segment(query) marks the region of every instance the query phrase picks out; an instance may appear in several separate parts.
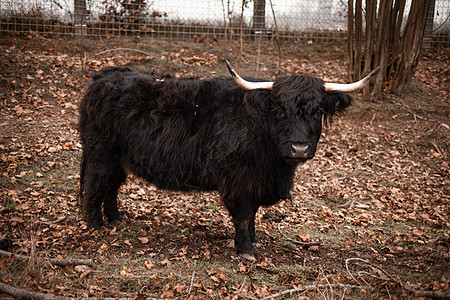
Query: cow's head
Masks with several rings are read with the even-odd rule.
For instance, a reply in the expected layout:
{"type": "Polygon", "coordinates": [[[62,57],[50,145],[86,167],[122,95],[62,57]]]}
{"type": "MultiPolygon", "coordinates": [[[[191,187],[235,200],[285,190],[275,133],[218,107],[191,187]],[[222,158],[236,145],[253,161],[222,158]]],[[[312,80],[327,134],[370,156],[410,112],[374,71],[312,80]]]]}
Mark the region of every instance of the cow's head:
{"type": "Polygon", "coordinates": [[[259,105],[270,108],[263,110],[270,113],[275,122],[272,126],[273,136],[277,141],[280,153],[287,161],[295,163],[305,161],[314,157],[316,151],[316,147],[322,131],[322,122],[327,120],[337,112],[342,111],[351,103],[352,98],[347,93],[359,90],[378,72],[379,67],[363,79],[357,82],[349,84],[326,83],[321,79],[305,75],[293,75],[279,78],[272,82],[252,82],[245,80],[238,75],[226,60],[229,71],[236,82],[241,88],[252,92],[246,94],[246,101],[251,101],[256,107],[260,101],[259,105]],[[270,95],[262,90],[271,90],[270,95]]]}

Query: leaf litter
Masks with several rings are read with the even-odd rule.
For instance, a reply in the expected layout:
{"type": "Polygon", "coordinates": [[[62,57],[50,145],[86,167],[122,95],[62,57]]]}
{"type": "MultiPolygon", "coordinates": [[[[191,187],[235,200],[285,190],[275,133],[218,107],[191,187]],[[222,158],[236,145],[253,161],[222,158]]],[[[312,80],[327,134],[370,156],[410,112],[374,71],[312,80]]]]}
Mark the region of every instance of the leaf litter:
{"type": "MultiPolygon", "coordinates": [[[[316,158],[298,168],[291,199],[259,211],[257,216],[258,262],[251,264],[242,261],[233,249],[233,226],[216,193],[180,193],[160,190],[131,175],[121,188],[119,199],[123,220],[97,232],[89,230],[78,214],[77,197],[81,151],[77,128],[77,106],[90,80],[90,74],[106,66],[127,65],[138,70],[182,77],[198,76],[202,78],[227,75],[222,60],[236,55],[239,44],[204,40],[195,43],[154,40],[89,40],[3,36],[1,46],[5,55],[1,62],[0,159],[1,172],[0,183],[0,244],[6,251],[38,258],[39,273],[25,262],[4,257],[0,258],[0,282],[30,291],[70,297],[190,298],[197,299],[245,297],[262,298],[291,289],[320,285],[326,288],[309,290],[307,295],[313,298],[334,297],[358,298],[366,292],[375,298],[409,297],[412,290],[442,293],[449,290],[449,139],[449,88],[447,84],[448,53],[437,51],[425,54],[408,94],[402,97],[388,95],[385,102],[376,103],[359,99],[348,113],[338,118],[324,131],[316,158]],[[393,277],[397,281],[384,281],[366,274],[381,271],[367,266],[348,272],[344,262],[354,258],[366,259],[393,277]],[[94,259],[94,266],[59,267],[45,262],[47,258],[60,259],[69,258],[94,259]],[[95,56],[100,51],[124,46],[144,50],[149,54],[113,52],[95,56]],[[354,295],[349,288],[331,288],[334,284],[355,285],[354,277],[360,283],[367,281],[372,288],[360,288],[354,295]],[[318,241],[319,245],[310,246],[302,245],[318,241]]],[[[340,46],[305,45],[299,43],[286,46],[280,74],[305,73],[333,81],[345,81],[345,54],[340,46]]],[[[276,73],[276,48],[268,42],[263,52],[261,68],[269,79],[276,73]]],[[[248,44],[249,50],[241,62],[240,72],[251,76],[255,74],[256,51],[250,51],[256,45],[248,44]]]]}

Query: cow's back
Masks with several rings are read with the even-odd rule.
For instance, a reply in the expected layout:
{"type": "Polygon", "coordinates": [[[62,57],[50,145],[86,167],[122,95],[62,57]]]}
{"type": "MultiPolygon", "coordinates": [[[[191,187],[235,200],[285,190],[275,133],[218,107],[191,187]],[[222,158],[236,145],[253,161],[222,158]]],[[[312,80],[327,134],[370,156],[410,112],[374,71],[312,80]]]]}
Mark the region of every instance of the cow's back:
{"type": "Polygon", "coordinates": [[[115,149],[113,153],[118,153],[118,159],[124,168],[156,185],[161,188],[178,190],[207,189],[217,189],[216,175],[211,163],[217,140],[214,136],[217,131],[217,112],[224,114],[223,110],[232,110],[234,106],[239,105],[240,95],[229,97],[225,95],[233,89],[234,84],[227,79],[200,80],[196,79],[170,79],[158,80],[155,76],[136,72],[128,68],[107,68],[94,77],[94,81],[88,89],[80,107],[80,130],[84,147],[115,149]]]}

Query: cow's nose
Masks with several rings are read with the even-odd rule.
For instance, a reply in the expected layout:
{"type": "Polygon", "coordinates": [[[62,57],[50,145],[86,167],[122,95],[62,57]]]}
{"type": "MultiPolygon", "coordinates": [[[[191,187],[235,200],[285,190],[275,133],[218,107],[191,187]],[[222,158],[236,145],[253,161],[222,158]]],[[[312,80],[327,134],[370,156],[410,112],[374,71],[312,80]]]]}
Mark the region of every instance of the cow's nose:
{"type": "Polygon", "coordinates": [[[307,144],[300,144],[296,143],[291,145],[292,149],[293,149],[292,158],[297,158],[304,159],[308,158],[308,153],[309,145],[307,144]]]}

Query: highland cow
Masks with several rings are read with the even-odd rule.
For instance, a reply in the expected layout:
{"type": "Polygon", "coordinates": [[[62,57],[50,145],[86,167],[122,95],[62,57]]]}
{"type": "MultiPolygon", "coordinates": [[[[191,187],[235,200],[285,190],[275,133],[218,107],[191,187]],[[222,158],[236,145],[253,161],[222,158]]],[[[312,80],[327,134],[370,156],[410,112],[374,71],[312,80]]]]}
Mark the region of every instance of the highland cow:
{"type": "Polygon", "coordinates": [[[113,67],[105,68],[95,76],[80,105],[79,127],[83,148],[80,182],[80,202],[82,212],[89,226],[97,229],[104,225],[102,207],[104,215],[109,222],[120,219],[117,201],[118,190],[129,172],[141,177],[161,189],[185,191],[200,190],[217,190],[223,203],[231,215],[235,228],[235,249],[245,258],[254,260],[254,248],[252,244],[256,241],[254,220],[258,207],[273,205],[281,199],[289,198],[297,165],[314,157],[322,129],[322,122],[326,121],[337,112],[345,109],[351,102],[351,97],[346,93],[360,89],[378,70],[374,71],[361,81],[350,84],[325,83],[320,79],[305,75],[293,75],[279,78],[272,82],[257,79],[247,80],[240,77],[227,62],[232,77],[205,79],[183,79],[171,78],[159,79],[152,75],[139,73],[125,67],[113,67]]]}

